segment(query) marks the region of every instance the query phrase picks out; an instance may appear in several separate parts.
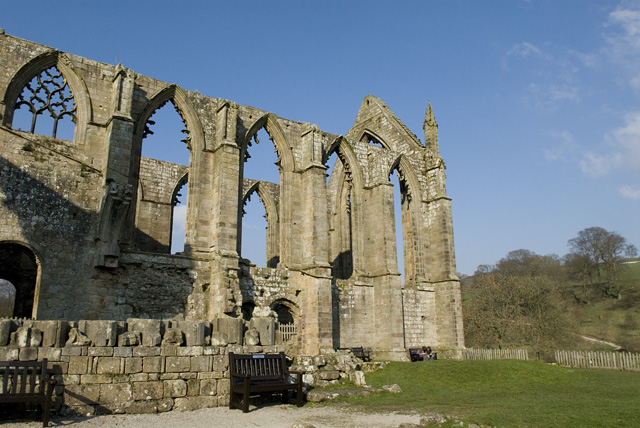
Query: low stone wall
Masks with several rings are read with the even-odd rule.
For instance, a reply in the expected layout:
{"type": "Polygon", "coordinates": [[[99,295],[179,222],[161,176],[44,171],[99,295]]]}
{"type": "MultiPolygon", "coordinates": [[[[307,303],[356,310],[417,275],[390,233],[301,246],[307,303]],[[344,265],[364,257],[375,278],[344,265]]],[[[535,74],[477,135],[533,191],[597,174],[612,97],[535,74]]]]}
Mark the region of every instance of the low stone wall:
{"type": "MultiPolygon", "coordinates": [[[[130,319],[126,322],[106,321],[80,321],[76,322],[21,320],[0,320],[0,360],[40,361],[46,357],[50,369],[58,383],[55,389],[54,411],[87,415],[111,413],[154,413],[175,410],[179,411],[229,405],[229,382],[228,353],[273,353],[285,351],[285,345],[242,345],[242,334],[234,333],[236,327],[242,329],[242,324],[235,324],[235,320],[206,322],[170,321],[130,319]]],[[[358,384],[364,384],[364,374],[361,370],[360,361],[347,351],[328,350],[322,355],[313,357],[297,356],[291,369],[303,371],[306,386],[316,386],[347,378],[358,384]]]]}

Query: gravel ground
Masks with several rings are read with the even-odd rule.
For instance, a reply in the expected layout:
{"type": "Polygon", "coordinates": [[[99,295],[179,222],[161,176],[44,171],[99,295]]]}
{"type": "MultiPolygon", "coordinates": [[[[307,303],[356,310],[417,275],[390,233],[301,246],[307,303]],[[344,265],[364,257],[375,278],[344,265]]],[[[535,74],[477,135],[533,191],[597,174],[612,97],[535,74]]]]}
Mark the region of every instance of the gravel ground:
{"type": "MultiPolygon", "coordinates": [[[[297,424],[302,427],[310,425],[316,428],[362,428],[366,427],[387,428],[397,428],[403,423],[419,424],[420,416],[394,413],[364,413],[344,405],[328,406],[314,406],[308,404],[301,408],[289,405],[269,405],[251,409],[249,413],[244,414],[239,410],[231,410],[225,407],[221,407],[185,412],[169,412],[160,414],[138,415],[109,415],[78,418],[52,417],[51,427],[67,426],[81,428],[102,427],[163,428],[180,428],[184,427],[195,428],[245,428],[249,427],[272,428],[289,428],[297,424]]],[[[41,427],[43,423],[32,420],[0,421],[0,428],[34,428],[41,427]]]]}

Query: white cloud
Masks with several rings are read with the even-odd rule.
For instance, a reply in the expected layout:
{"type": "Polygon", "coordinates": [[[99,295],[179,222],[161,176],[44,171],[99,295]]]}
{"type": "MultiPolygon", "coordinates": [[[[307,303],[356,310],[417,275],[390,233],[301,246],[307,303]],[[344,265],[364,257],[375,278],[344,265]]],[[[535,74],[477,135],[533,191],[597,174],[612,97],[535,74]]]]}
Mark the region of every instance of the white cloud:
{"type": "Polygon", "coordinates": [[[557,161],[576,161],[576,154],[579,151],[579,147],[575,140],[574,136],[568,131],[564,130],[562,131],[552,132],[551,135],[554,139],[561,141],[553,149],[544,149],[544,153],[546,160],[554,162],[557,161]]]}
{"type": "Polygon", "coordinates": [[[624,186],[619,189],[619,193],[622,197],[630,199],[640,199],[640,188],[634,188],[631,186],[628,185],[624,186]]]}
{"type": "Polygon", "coordinates": [[[544,56],[541,50],[536,46],[528,42],[523,42],[513,46],[511,50],[507,54],[507,56],[516,55],[524,58],[534,56],[540,57],[544,56]]]}
{"type": "Polygon", "coordinates": [[[640,3],[636,2],[632,3],[624,2],[619,5],[617,9],[610,13],[608,22],[606,26],[610,32],[604,36],[608,44],[603,51],[604,56],[613,64],[620,69],[617,71],[623,73],[625,81],[635,90],[640,91],[640,3]]]}
{"type": "Polygon", "coordinates": [[[582,171],[586,174],[594,176],[603,176],[614,170],[627,170],[640,169],[640,112],[630,112],[625,117],[626,125],[614,131],[607,138],[607,142],[611,149],[604,153],[600,154],[592,152],[585,153],[584,157],[580,164],[582,171]]]}

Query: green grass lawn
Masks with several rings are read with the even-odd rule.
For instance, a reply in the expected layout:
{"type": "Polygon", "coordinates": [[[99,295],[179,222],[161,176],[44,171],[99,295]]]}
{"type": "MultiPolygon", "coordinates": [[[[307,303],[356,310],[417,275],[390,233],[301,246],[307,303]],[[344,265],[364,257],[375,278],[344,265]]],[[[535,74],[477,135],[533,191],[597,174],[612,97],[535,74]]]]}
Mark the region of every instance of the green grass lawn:
{"type": "Polygon", "coordinates": [[[538,427],[543,428],[640,427],[640,373],[569,369],[534,361],[462,361],[441,360],[419,363],[392,363],[383,370],[366,375],[367,383],[375,387],[397,383],[403,390],[401,394],[376,393],[366,397],[348,397],[339,399],[374,411],[406,411],[426,414],[435,412],[457,418],[465,422],[495,426],[500,428],[519,427],[538,427]]]}

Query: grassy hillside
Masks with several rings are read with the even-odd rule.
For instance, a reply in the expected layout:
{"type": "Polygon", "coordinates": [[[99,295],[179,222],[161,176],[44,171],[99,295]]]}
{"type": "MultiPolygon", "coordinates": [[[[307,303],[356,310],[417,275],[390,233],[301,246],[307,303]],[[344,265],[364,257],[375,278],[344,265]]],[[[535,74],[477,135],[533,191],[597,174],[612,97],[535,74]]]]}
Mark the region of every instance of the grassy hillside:
{"type": "MultiPolygon", "coordinates": [[[[640,259],[630,259],[628,263],[622,264],[619,268],[617,286],[613,288],[601,284],[585,285],[581,283],[565,280],[560,287],[561,295],[566,301],[575,322],[575,340],[570,341],[569,349],[600,350],[609,350],[617,348],[601,343],[581,339],[580,335],[616,344],[626,350],[633,352],[640,352],[640,259]]],[[[462,282],[463,305],[464,309],[474,302],[474,298],[484,292],[477,285],[473,277],[465,277],[462,282]]]]}
{"type": "Polygon", "coordinates": [[[397,411],[427,413],[438,413],[458,418],[464,422],[494,426],[501,428],[518,427],[541,428],[592,427],[640,427],[640,408],[637,404],[637,398],[640,394],[640,373],[568,369],[540,362],[526,361],[461,361],[440,360],[418,363],[392,363],[384,369],[367,375],[367,383],[375,387],[397,383],[403,390],[401,394],[379,393],[364,397],[348,397],[340,400],[376,411],[397,411]]]}
{"type": "MultiPolygon", "coordinates": [[[[568,285],[565,294],[569,298],[574,300],[574,314],[579,322],[579,333],[588,336],[618,344],[629,351],[640,352],[640,262],[622,264],[619,272],[620,296],[614,297],[604,294],[601,287],[595,286],[586,289],[581,285],[568,285]]],[[[608,347],[600,345],[594,347],[606,348],[608,347]]]]}

